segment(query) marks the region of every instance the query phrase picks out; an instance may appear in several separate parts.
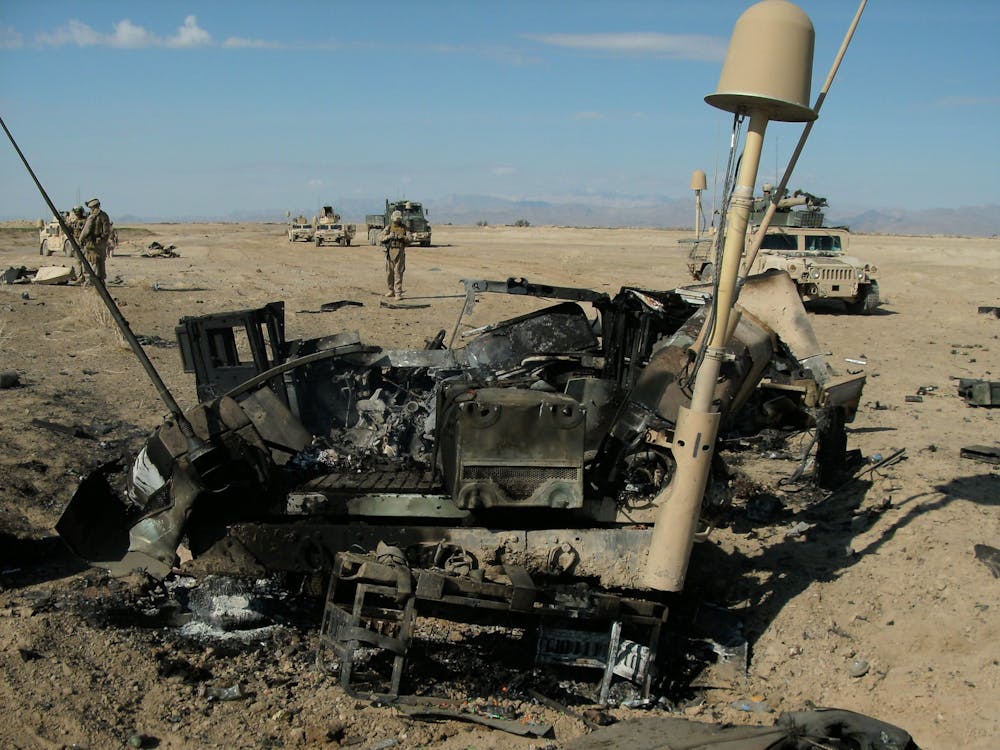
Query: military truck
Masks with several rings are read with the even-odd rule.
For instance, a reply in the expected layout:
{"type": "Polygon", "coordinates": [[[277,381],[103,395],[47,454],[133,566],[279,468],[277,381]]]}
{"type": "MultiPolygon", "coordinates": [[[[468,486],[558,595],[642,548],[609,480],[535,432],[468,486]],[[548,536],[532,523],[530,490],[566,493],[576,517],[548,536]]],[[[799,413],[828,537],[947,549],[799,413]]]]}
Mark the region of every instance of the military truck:
{"type": "Polygon", "coordinates": [[[429,247],[431,243],[432,229],[427,219],[427,214],[421,203],[406,200],[392,201],[386,200],[383,214],[370,214],[366,216],[366,225],[370,245],[377,245],[382,230],[389,224],[391,215],[394,211],[399,210],[403,217],[403,223],[413,238],[413,243],[425,247],[429,247]]]}
{"type": "MultiPolygon", "coordinates": [[[[59,222],[53,217],[52,221],[46,224],[41,218],[38,223],[39,231],[39,254],[43,256],[49,256],[58,252],[68,257],[73,257],[73,249],[71,243],[63,231],[59,222]]],[[[63,212],[63,219],[69,225],[70,219],[68,212],[63,212]]]]}
{"type": "MultiPolygon", "coordinates": [[[[872,314],[880,303],[877,267],[848,254],[850,239],[849,227],[825,227],[823,209],[829,205],[826,199],[799,190],[780,198],[776,212],[766,232],[760,251],[749,272],[755,274],[775,269],[787,272],[794,282],[803,300],[842,299],[851,313],[872,314]]],[[[715,273],[715,248],[723,239],[716,234],[693,241],[689,256],[688,268],[694,278],[704,282],[713,281],[715,273]]],[[[763,196],[755,199],[749,225],[741,273],[746,271],[746,249],[752,244],[771,199],[771,186],[765,184],[763,196]]]]}
{"type": "Polygon", "coordinates": [[[287,234],[289,242],[295,242],[301,240],[308,242],[313,242],[313,227],[312,223],[306,216],[300,215],[293,218],[288,213],[287,234]]]}
{"type": "MultiPolygon", "coordinates": [[[[39,254],[43,256],[50,256],[56,253],[61,253],[67,257],[74,257],[72,244],[63,231],[59,222],[54,216],[51,222],[46,223],[40,218],[38,222],[39,236],[39,254]]],[[[112,223],[111,230],[108,241],[108,255],[112,256],[118,244],[118,234],[112,223]]],[[[67,224],[71,224],[70,212],[63,212],[63,219],[67,224]]]]}
{"type": "Polygon", "coordinates": [[[319,248],[324,244],[336,244],[342,246],[350,246],[356,231],[356,225],[342,223],[340,215],[335,212],[332,206],[323,206],[320,213],[313,220],[312,225],[314,245],[319,248]]]}

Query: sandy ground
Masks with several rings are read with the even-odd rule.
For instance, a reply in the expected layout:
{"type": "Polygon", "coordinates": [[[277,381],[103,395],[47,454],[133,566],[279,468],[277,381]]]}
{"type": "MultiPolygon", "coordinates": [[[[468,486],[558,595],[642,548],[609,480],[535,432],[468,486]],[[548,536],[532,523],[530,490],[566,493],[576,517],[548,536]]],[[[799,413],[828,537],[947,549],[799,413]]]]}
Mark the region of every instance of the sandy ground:
{"type": "MultiPolygon", "coordinates": [[[[1000,304],[1000,241],[993,239],[857,236],[851,250],[880,267],[884,304],[876,315],[856,318],[828,305],[809,315],[837,367],[868,372],[862,409],[849,431],[850,445],[869,457],[905,449],[905,460],[866,476],[850,490],[818,502],[783,492],[775,483],[795,466],[791,461],[744,454],[735,461],[781,500],[783,510],[755,525],[740,510],[694,553],[693,572],[700,595],[742,610],[752,647],[747,678],[704,687],[684,712],[703,719],[769,724],[776,712],[816,705],[857,709],[904,727],[924,749],[995,748],[1000,734],[1000,583],[973,554],[974,544],[1000,545],[1000,470],[959,456],[960,447],[1000,441],[1000,410],[970,408],[957,394],[954,377],[1000,378],[1000,319],[977,313],[977,306],[1000,304]],[[918,404],[904,400],[923,386],[934,387],[918,404]],[[787,533],[801,522],[811,527],[802,534],[787,533]],[[732,708],[748,699],[754,712],[732,708]],[[864,369],[843,358],[866,359],[864,369]]],[[[117,626],[103,604],[132,591],[72,563],[52,536],[54,524],[83,474],[124,451],[135,450],[166,412],[136,361],[112,331],[92,290],[64,286],[0,285],[0,369],[18,372],[22,384],[0,394],[0,530],[4,547],[0,587],[0,698],[9,718],[0,723],[0,746],[31,748],[142,746],[189,747],[377,746],[393,738],[399,747],[492,748],[558,745],[585,731],[580,721],[534,705],[523,708],[556,726],[556,740],[525,739],[457,723],[427,724],[348,698],[332,679],[312,669],[315,628],[279,628],[250,649],[199,645],[167,627],[117,626]],[[199,685],[222,686],[241,681],[249,695],[233,702],[198,696],[199,685]],[[75,436],[36,426],[36,418],[80,429],[75,436]]],[[[380,251],[368,246],[323,249],[286,242],[283,225],[202,225],[123,227],[123,247],[109,263],[111,290],[137,334],[150,338],[149,355],[182,406],[195,402],[193,377],[182,370],[172,331],[179,318],[284,300],[289,339],[355,330],[383,346],[421,346],[441,328],[452,329],[462,301],[426,298],[426,309],[390,310],[378,307],[385,279],[380,251]],[[180,259],[147,259],[139,254],[151,240],[178,246],[180,259]],[[299,313],[342,298],[364,303],[327,314],[299,313]]],[[[435,227],[435,247],[410,250],[405,284],[410,298],[459,294],[461,278],[525,279],[614,291],[624,284],[664,289],[688,282],[679,232],[640,230],[435,227]]],[[[0,267],[39,265],[34,232],[0,228],[0,267]]],[[[521,313],[538,302],[489,294],[467,322],[475,326],[521,313]]],[[[616,709],[619,718],[647,713],[616,709]]]]}

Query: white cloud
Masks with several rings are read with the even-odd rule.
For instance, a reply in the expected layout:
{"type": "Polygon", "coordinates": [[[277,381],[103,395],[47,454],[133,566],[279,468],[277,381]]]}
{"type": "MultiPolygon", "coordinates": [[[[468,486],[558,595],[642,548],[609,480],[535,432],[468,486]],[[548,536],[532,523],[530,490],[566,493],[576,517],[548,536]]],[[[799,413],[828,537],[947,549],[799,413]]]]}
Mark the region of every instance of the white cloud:
{"type": "Polygon", "coordinates": [[[948,108],[995,105],[1000,104],[1000,97],[992,96],[975,96],[969,95],[965,96],[956,95],[939,98],[935,102],[935,106],[942,108],[948,108]]]}
{"type": "MultiPolygon", "coordinates": [[[[114,47],[134,49],[156,45],[156,38],[144,28],[132,23],[128,18],[113,24],[114,31],[107,39],[106,43],[110,46],[114,47]]],[[[102,43],[99,40],[91,43],[102,43]]],[[[93,32],[96,36],[100,36],[93,32]]],[[[94,31],[88,28],[89,31],[94,31]]]]}
{"type": "Polygon", "coordinates": [[[124,49],[137,49],[153,47],[186,48],[209,46],[214,43],[211,34],[199,26],[195,16],[189,14],[173,36],[161,37],[126,18],[113,23],[111,33],[105,34],[78,20],[72,19],[53,32],[39,33],[35,38],[36,44],[43,46],[55,46],[74,45],[82,47],[101,46],[124,49]]]}
{"type": "Polygon", "coordinates": [[[101,35],[89,26],[74,19],[62,27],[50,32],[39,33],[35,38],[36,42],[44,46],[60,46],[68,44],[75,44],[79,46],[91,46],[101,43],[101,35]]]}
{"type": "Polygon", "coordinates": [[[517,170],[513,167],[509,166],[495,166],[490,169],[490,173],[497,176],[504,176],[516,174],[517,170]]]}
{"type": "Polygon", "coordinates": [[[222,42],[222,46],[226,48],[257,48],[278,49],[284,46],[279,43],[241,37],[229,37],[222,42]]]}
{"type": "Polygon", "coordinates": [[[188,15],[185,19],[184,24],[180,27],[175,35],[165,40],[164,45],[170,47],[185,48],[211,45],[213,40],[210,34],[206,31],[198,26],[196,17],[193,15],[188,15]]]}
{"type": "Polygon", "coordinates": [[[641,55],[701,61],[719,61],[725,58],[727,44],[725,39],[702,35],[667,34],[655,32],[631,32],[625,33],[567,34],[527,34],[526,38],[549,45],[580,50],[616,54],[641,55]]]}
{"type": "Polygon", "coordinates": [[[311,189],[318,189],[324,187],[324,182],[322,179],[315,178],[308,180],[307,185],[311,189]]]}
{"type": "Polygon", "coordinates": [[[433,44],[428,47],[430,51],[442,54],[472,55],[482,57],[496,62],[514,65],[530,65],[539,63],[539,58],[526,55],[519,50],[503,45],[465,45],[443,44],[433,44]]]}
{"type": "Polygon", "coordinates": [[[605,118],[603,113],[595,111],[583,111],[573,114],[574,119],[583,120],[600,120],[605,118]]]}
{"type": "Polygon", "coordinates": [[[0,49],[15,49],[21,47],[23,42],[21,34],[11,27],[0,26],[0,49]]]}

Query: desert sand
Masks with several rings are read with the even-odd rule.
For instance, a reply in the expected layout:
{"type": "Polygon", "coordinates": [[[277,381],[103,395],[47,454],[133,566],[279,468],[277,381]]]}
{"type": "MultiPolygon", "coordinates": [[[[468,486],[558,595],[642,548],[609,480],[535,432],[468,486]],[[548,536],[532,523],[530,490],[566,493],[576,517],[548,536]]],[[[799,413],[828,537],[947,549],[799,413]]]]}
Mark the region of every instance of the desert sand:
{"type": "MultiPolygon", "coordinates": [[[[776,480],[791,473],[795,462],[750,455],[745,471],[782,500],[785,511],[761,523],[751,523],[737,501],[729,522],[695,550],[692,566],[700,595],[743,613],[752,656],[745,681],[705,687],[683,712],[698,719],[770,724],[778,712],[816,705],[855,709],[906,728],[924,750],[996,748],[1000,733],[1000,582],[973,553],[974,544],[1000,545],[1000,467],[959,457],[962,446],[1000,442],[1000,410],[969,407],[958,395],[955,377],[1000,378],[1000,318],[976,312],[979,305],[1000,305],[1000,240],[994,238],[855,236],[851,253],[879,266],[883,305],[874,316],[849,316],[834,303],[811,310],[810,318],[837,369],[866,371],[869,379],[848,442],[868,459],[905,448],[905,460],[867,474],[853,491],[817,504],[782,492],[776,480]],[[741,712],[732,703],[752,699],[760,710],[741,712]],[[805,533],[786,533],[802,521],[810,527],[805,533]],[[905,401],[924,387],[923,402],[905,401]]],[[[0,746],[21,748],[120,747],[130,741],[164,748],[335,746],[332,736],[363,749],[394,738],[398,747],[491,748],[560,745],[585,731],[581,722],[537,706],[537,716],[556,725],[555,740],[529,739],[453,722],[428,725],[347,697],[332,678],[311,668],[316,628],[287,626],[258,647],[238,649],[190,644],[168,627],[116,626],[113,616],[88,616],[117,586],[69,559],[52,528],[84,474],[122,453],[136,450],[167,413],[153,387],[114,331],[93,290],[73,286],[0,285],[0,369],[19,373],[20,386],[0,391],[0,530],[4,543],[0,590],[0,697],[8,718],[0,724],[0,746]],[[243,681],[248,697],[211,703],[198,695],[198,685],[243,681]],[[76,436],[36,426],[35,418],[80,429],[76,436]]],[[[680,231],[435,226],[433,247],[408,252],[407,295],[427,308],[394,310],[379,307],[385,281],[381,252],[374,247],[324,248],[289,243],[280,224],[156,224],[121,228],[122,246],[109,263],[110,290],[166,382],[183,407],[196,403],[193,376],[183,372],[173,333],[179,318],[285,301],[287,338],[307,338],[351,329],[385,347],[420,347],[441,328],[452,330],[462,302],[456,298],[414,299],[461,294],[460,279],[509,277],[616,292],[624,284],[665,290],[688,282],[680,231]],[[176,245],[180,258],[152,259],[139,255],[151,241],[176,245]],[[364,304],[313,315],[322,303],[347,298],[364,304]]],[[[31,228],[0,228],[0,267],[39,266],[36,235],[31,228]]],[[[475,326],[510,317],[544,303],[487,294],[466,323],[475,326]]],[[[620,709],[612,711],[620,719],[658,713],[620,709]]]]}

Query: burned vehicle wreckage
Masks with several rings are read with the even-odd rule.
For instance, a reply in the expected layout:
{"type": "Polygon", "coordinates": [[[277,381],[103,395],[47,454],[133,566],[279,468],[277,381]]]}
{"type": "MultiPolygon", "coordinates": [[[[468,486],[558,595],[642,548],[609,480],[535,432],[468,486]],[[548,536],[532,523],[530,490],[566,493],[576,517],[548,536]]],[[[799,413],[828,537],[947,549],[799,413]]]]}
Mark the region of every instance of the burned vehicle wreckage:
{"type": "MultiPolygon", "coordinates": [[[[177,330],[186,371],[194,372],[201,404],[183,413],[136,342],[133,348],[172,414],[124,471],[97,471],[82,482],[56,527],[76,554],[117,574],[140,570],[162,579],[174,569],[182,543],[195,558],[188,569],[243,574],[331,572],[317,656],[328,646],[338,657],[341,685],[350,692],[359,650],[391,654],[391,677],[382,676],[378,693],[399,696],[404,663],[419,616],[513,627],[536,635],[536,662],[602,668],[599,701],[605,703],[613,673],[630,680],[648,695],[670,592],[682,592],[693,543],[709,531],[711,511],[727,504],[728,472],[717,450],[720,436],[752,433],[772,424],[815,430],[817,481],[834,481],[846,453],[845,423],[854,418],[865,376],[837,376],[828,363],[789,275],[779,270],[746,277],[739,270],[767,122],[813,122],[819,113],[809,105],[814,30],[808,17],[792,3],[768,0],[751,7],[737,23],[716,92],[705,102],[734,116],[725,187],[726,240],[712,284],[665,292],[625,287],[615,294],[527,282],[466,280],[463,315],[470,313],[479,294],[501,293],[557,302],[514,318],[466,332],[465,347],[452,347],[463,319],[418,350],[385,350],[349,333],[311,340],[285,340],[283,305],[183,319],[177,330]]],[[[807,127],[774,195],[782,195],[809,131],[807,127]]],[[[760,223],[762,236],[777,206],[774,201],[760,223]]],[[[115,303],[99,283],[111,311],[115,303]]]]}
{"type": "MultiPolygon", "coordinates": [[[[642,580],[661,494],[672,483],[676,412],[690,400],[691,376],[711,315],[711,286],[662,292],[623,288],[617,295],[510,280],[465,282],[467,313],[479,294],[493,292],[560,300],[557,304],[472,331],[464,348],[446,348],[443,330],[421,350],[382,350],[349,332],[318,339],[285,341],[282,302],[251,310],[181,319],[177,332],[186,369],[195,372],[201,404],[186,412],[191,426],[211,449],[212,464],[204,470],[172,418],[153,434],[125,472],[105,467],[84,480],[56,528],[75,552],[93,563],[122,573],[140,568],[158,577],[171,571],[183,540],[202,569],[238,574],[335,569],[344,579],[378,570],[391,581],[399,567],[435,573],[415,581],[416,592],[437,589],[424,599],[473,601],[476,608],[566,616],[565,591],[574,591],[573,615],[644,625],[652,647],[666,608],[642,580]]],[[[844,424],[854,417],[864,376],[836,377],[827,363],[788,275],[775,273],[747,279],[715,393],[725,433],[746,433],[777,423],[817,428],[821,472],[839,467],[845,446],[844,424]]],[[[726,502],[725,467],[717,456],[703,509],[726,502]]]]}

